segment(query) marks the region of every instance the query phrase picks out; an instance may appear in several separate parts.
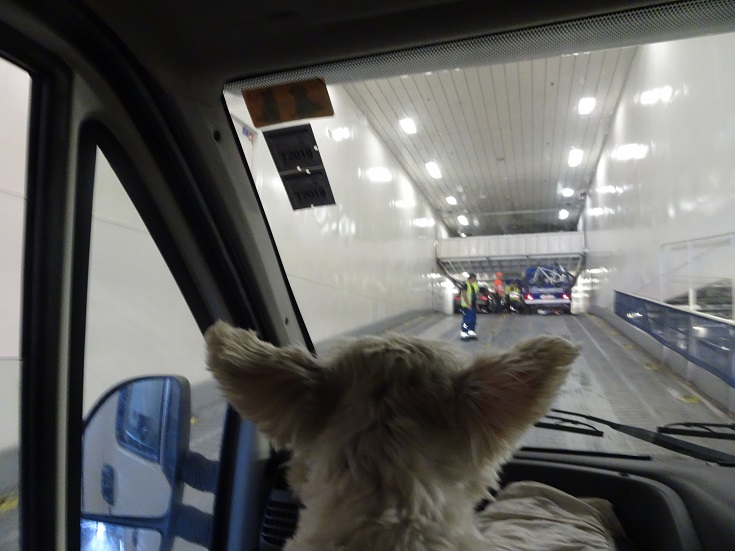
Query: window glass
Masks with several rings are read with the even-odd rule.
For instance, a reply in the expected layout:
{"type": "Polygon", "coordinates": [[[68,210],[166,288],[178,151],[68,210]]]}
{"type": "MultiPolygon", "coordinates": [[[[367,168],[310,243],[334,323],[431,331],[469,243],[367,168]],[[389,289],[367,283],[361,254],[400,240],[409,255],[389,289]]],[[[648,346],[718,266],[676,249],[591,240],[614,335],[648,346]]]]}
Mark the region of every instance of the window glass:
{"type": "MultiPolygon", "coordinates": [[[[204,339],[186,303],[152,238],[103,153],[98,150],[95,170],[93,216],[91,235],[84,387],[85,416],[95,413],[85,430],[83,481],[83,511],[95,512],[96,504],[107,502],[103,512],[154,517],[179,506],[186,513],[177,515],[190,523],[177,531],[173,549],[207,549],[209,516],[212,512],[221,434],[225,408],[205,368],[204,339]],[[191,414],[186,408],[186,393],[173,378],[151,378],[124,386],[97,409],[93,406],[110,388],[135,378],[161,375],[183,377],[189,382],[191,393],[191,414]],[[170,462],[176,460],[176,437],[189,431],[190,435],[185,465],[176,471],[170,462]],[[195,472],[193,485],[185,485],[183,496],[177,496],[174,476],[195,472]],[[102,446],[101,452],[89,451],[94,446],[102,446]],[[186,419],[178,418],[186,410],[186,419]]],[[[135,537],[141,549],[157,549],[160,534],[125,528],[112,522],[97,523],[84,520],[82,549],[93,549],[100,537],[122,542],[135,537]]]]}
{"type": "Polygon", "coordinates": [[[24,220],[26,204],[25,175],[26,168],[30,86],[30,76],[24,71],[0,58],[0,386],[3,390],[0,402],[0,417],[3,421],[0,431],[0,549],[9,550],[18,549],[18,466],[19,433],[20,338],[24,220]]]}
{"type": "MultiPolygon", "coordinates": [[[[532,40],[522,33],[343,63],[232,82],[224,87],[224,97],[298,306],[318,352],[342,336],[390,331],[450,342],[469,354],[511,348],[527,336],[557,335],[582,346],[547,422],[526,432],[522,445],[533,448],[682,457],[679,452],[619,434],[598,420],[606,435],[576,430],[592,417],[616,423],[670,431],[700,445],[699,435],[681,434],[680,423],[732,424],[735,270],[735,240],[732,147],[735,142],[735,65],[721,63],[735,52],[735,31],[629,46],[556,51],[571,35],[568,28],[551,26],[532,40]],[[459,291],[473,272],[483,292],[464,309],[459,291]],[[305,83],[324,82],[326,87],[303,98],[305,83]],[[547,43],[550,53],[527,51],[547,43]]],[[[712,437],[705,446],[731,455],[735,450],[732,440],[712,437]]]]}

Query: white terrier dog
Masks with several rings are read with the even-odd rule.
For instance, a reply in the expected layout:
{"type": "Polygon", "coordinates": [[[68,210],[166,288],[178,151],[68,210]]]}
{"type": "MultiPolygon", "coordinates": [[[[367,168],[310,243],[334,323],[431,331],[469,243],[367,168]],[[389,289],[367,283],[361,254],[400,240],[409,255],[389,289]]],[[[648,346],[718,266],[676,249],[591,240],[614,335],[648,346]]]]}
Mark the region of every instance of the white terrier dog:
{"type": "Polygon", "coordinates": [[[477,527],[473,506],[487,494],[487,487],[496,483],[499,466],[510,457],[524,431],[546,412],[579,350],[560,337],[545,336],[529,339],[502,353],[484,353],[466,362],[451,345],[398,335],[361,338],[346,344],[324,361],[297,347],[277,348],[258,339],[255,333],[218,322],[207,331],[208,365],[228,401],[240,415],[251,420],[279,446],[293,450],[288,473],[290,485],[305,506],[294,538],[287,543],[286,551],[490,551],[493,546],[477,527]]]}

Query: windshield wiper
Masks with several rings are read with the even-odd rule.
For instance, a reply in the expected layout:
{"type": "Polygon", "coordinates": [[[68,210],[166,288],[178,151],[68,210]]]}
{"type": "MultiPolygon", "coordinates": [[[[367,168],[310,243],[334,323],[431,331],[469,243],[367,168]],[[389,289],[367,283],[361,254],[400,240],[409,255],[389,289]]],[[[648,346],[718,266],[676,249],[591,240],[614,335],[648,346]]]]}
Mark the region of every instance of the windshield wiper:
{"type": "Polygon", "coordinates": [[[674,438],[658,432],[622,424],[589,415],[552,408],[552,412],[584,418],[584,419],[605,425],[619,432],[650,443],[669,450],[702,460],[727,465],[735,465],[735,455],[730,454],[674,438]]]}
{"type": "Polygon", "coordinates": [[[682,422],[669,424],[657,428],[657,432],[664,434],[673,434],[683,436],[712,438],[712,439],[735,440],[735,424],[706,423],[694,422],[682,422]]]}
{"type": "Polygon", "coordinates": [[[590,424],[571,419],[550,415],[544,415],[544,419],[551,419],[557,421],[554,423],[548,423],[543,421],[535,422],[534,427],[543,428],[593,436],[598,437],[604,436],[604,433],[590,424]]]}

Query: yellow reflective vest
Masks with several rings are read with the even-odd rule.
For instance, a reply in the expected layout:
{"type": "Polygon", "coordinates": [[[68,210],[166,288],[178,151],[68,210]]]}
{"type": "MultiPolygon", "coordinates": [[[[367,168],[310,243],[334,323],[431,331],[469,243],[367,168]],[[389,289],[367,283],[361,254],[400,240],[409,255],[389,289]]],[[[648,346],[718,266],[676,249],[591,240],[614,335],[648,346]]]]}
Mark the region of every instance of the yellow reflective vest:
{"type": "Polygon", "coordinates": [[[460,291],[460,304],[462,308],[466,308],[473,304],[476,305],[477,296],[479,293],[479,286],[477,282],[471,283],[465,282],[463,289],[467,291],[467,296],[470,302],[470,305],[466,304],[466,303],[460,291]]]}

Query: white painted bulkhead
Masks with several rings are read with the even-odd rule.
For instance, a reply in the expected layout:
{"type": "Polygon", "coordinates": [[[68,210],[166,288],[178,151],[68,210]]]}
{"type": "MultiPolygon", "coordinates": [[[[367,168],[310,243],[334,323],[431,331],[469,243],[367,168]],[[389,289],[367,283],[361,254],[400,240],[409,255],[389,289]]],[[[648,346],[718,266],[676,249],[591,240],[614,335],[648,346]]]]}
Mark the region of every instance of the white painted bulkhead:
{"type": "MultiPolygon", "coordinates": [[[[694,298],[698,288],[716,281],[735,281],[735,102],[735,65],[732,61],[735,50],[735,33],[656,44],[640,47],[633,62],[588,198],[583,223],[587,235],[590,300],[599,313],[628,333],[642,333],[612,316],[614,289],[661,301],[687,293],[694,298]]],[[[648,338],[648,350],[730,411],[735,411],[735,390],[722,380],[648,338]]]]}
{"type": "MultiPolygon", "coordinates": [[[[331,185],[336,205],[293,211],[263,136],[258,130],[252,143],[241,131],[244,124],[252,128],[252,121],[240,98],[228,101],[260,197],[293,291],[313,341],[318,341],[413,311],[441,307],[435,259],[435,241],[448,234],[399,164],[343,89],[329,86],[335,116],[309,120],[331,185]],[[387,181],[371,181],[371,169],[380,168],[387,181]]],[[[288,124],[264,128],[266,130],[288,126],[288,124]]]]}
{"type": "Polygon", "coordinates": [[[0,59],[0,141],[0,386],[3,390],[0,399],[0,416],[5,422],[0,433],[0,450],[17,442],[19,426],[17,422],[7,422],[18,419],[20,390],[20,347],[21,271],[23,252],[23,235],[25,204],[26,137],[28,129],[30,78],[26,72],[0,59]]]}
{"type": "Polygon", "coordinates": [[[671,273],[690,274],[696,283],[735,277],[735,249],[723,236],[735,232],[735,105],[735,65],[732,61],[735,50],[735,33],[638,47],[588,198],[584,218],[588,251],[587,266],[593,270],[596,281],[593,303],[604,308],[611,308],[615,289],[663,301],[685,289],[676,285],[671,273]],[[675,259],[671,249],[696,240],[723,241],[703,254],[675,259]],[[620,153],[626,145],[635,158],[620,153]],[[651,91],[660,91],[659,100],[653,94],[643,95],[651,91]]]}

